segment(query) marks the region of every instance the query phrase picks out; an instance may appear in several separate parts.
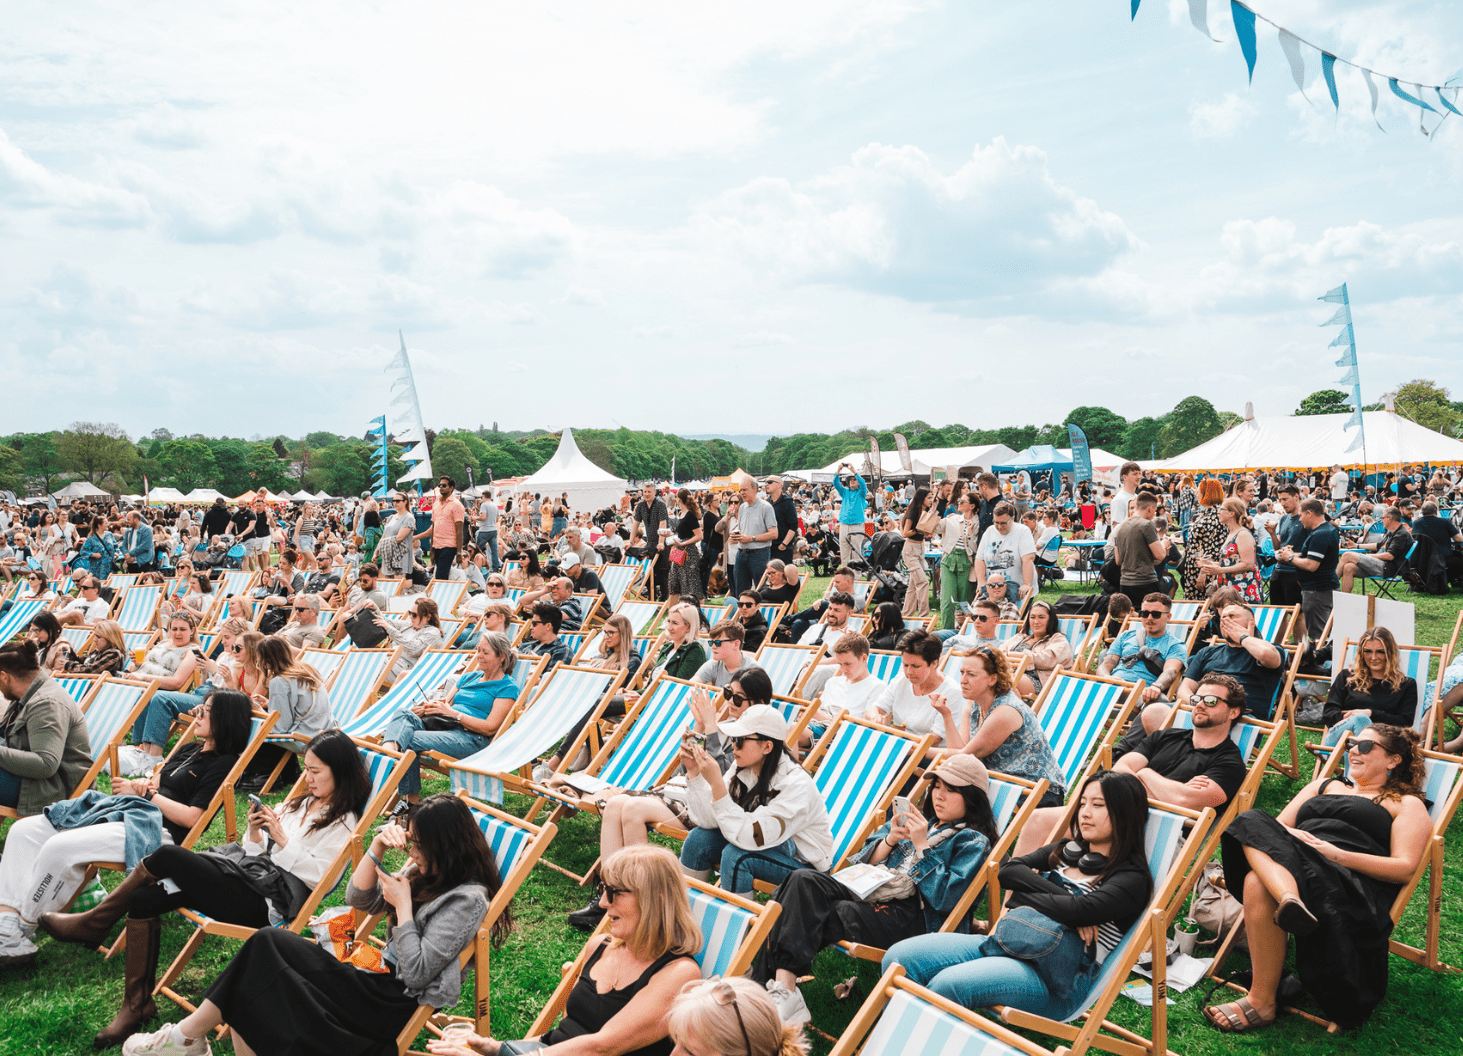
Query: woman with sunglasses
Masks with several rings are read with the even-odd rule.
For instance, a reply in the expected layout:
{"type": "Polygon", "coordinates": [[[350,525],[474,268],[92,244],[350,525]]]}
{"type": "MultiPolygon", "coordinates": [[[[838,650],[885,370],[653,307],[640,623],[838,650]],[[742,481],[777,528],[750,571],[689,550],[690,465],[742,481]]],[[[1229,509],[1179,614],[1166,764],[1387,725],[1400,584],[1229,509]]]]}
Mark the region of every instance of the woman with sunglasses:
{"type": "Polygon", "coordinates": [[[389,674],[390,679],[393,683],[413,667],[423,654],[430,649],[444,648],[446,644],[436,601],[422,595],[414,601],[408,613],[409,627],[403,628],[396,620],[389,620],[378,612],[373,617],[374,623],[386,632],[388,637],[401,651],[389,674]]]}
{"type": "Polygon", "coordinates": [[[1397,643],[1391,631],[1383,627],[1374,627],[1364,632],[1356,645],[1356,656],[1351,668],[1332,681],[1322,716],[1323,723],[1327,728],[1322,741],[1323,746],[1334,746],[1344,734],[1356,734],[1373,722],[1411,728],[1416,718],[1418,691],[1416,680],[1404,674],[1399,661],[1397,643]]]}
{"type": "Polygon", "coordinates": [[[674,856],[662,847],[646,845],[625,848],[600,864],[599,902],[608,918],[608,934],[591,939],[589,955],[568,998],[559,1025],[540,1037],[505,1042],[472,1034],[462,1041],[430,1041],[427,1050],[435,1056],[518,1056],[529,1052],[554,1056],[670,1056],[673,1046],[667,1035],[666,1010],[685,986],[701,977],[694,955],[701,949],[702,936],[691,914],[685,885],[674,856]]]}
{"type": "Polygon", "coordinates": [[[802,588],[797,566],[787,564],[780,559],[770,559],[762,584],[757,587],[764,603],[773,604],[787,603],[795,609],[797,600],[802,588]]]}
{"type": "Polygon", "coordinates": [[[985,765],[972,756],[958,755],[943,760],[931,775],[922,814],[898,813],[869,837],[853,861],[883,867],[894,875],[863,897],[826,873],[804,869],[793,872],[771,897],[784,907],[752,969],[750,978],[765,985],[785,1024],[809,1023],[809,1012],[797,985],[798,978],[809,973],[819,950],[845,940],[885,949],[901,940],[938,931],[968,889],[998,836],[988,796],[989,778],[985,765]]]}
{"type": "Polygon", "coordinates": [[[543,589],[545,582],[536,547],[527,546],[505,556],[505,568],[504,577],[508,587],[529,591],[543,589]],[[513,567],[506,567],[511,563],[513,567]]]}
{"type": "Polygon", "coordinates": [[[1203,1010],[1210,1023],[1223,1032],[1247,1031],[1270,1025],[1276,1020],[1289,935],[1296,936],[1296,974],[1326,1016],[1346,1028],[1362,1026],[1385,995],[1389,961],[1390,909],[1402,885],[1414,877],[1434,831],[1422,793],[1426,778],[1419,735],[1409,728],[1373,723],[1350,740],[1346,762],[1350,775],[1309,782],[1276,818],[1254,808],[1237,816],[1222,837],[1221,848],[1227,889],[1242,900],[1254,980],[1246,997],[1203,1010]]]}
{"type": "MultiPolygon", "coordinates": [[[[687,776],[680,770],[666,782],[652,789],[623,792],[611,787],[585,799],[585,805],[597,810],[601,818],[600,843],[601,861],[624,847],[647,843],[649,830],[657,824],[671,824],[688,830],[695,826],[688,809],[687,776]]],[[[706,686],[697,686],[692,692],[690,709],[694,725],[682,734],[683,745],[691,737],[705,738],[705,750],[719,769],[734,766],[734,743],[718,729],[718,719],[736,720],[752,705],[770,705],[773,693],[771,679],[758,667],[737,674],[723,690],[721,712],[706,686]]],[[[595,899],[585,907],[568,915],[570,925],[591,932],[603,916],[603,909],[595,899]]],[[[578,794],[562,775],[554,775],[548,784],[567,796],[578,794]]]]}
{"type": "Polygon", "coordinates": [[[375,552],[371,555],[384,575],[390,578],[411,576],[416,548],[412,538],[417,527],[406,494],[396,492],[392,499],[392,512],[383,527],[381,537],[375,552]]]}
{"type": "MultiPolygon", "coordinates": [[[[461,993],[460,954],[472,944],[501,882],[495,858],[469,808],[458,798],[441,794],[429,797],[412,810],[406,829],[396,822],[382,827],[351,876],[345,904],[369,915],[387,913],[389,934],[385,972],[366,972],[337,959],[332,951],[283,928],[259,928],[241,947],[191,1015],[152,1034],[133,1035],[123,1047],[123,1056],[205,1056],[207,1033],[225,1022],[232,1029],[235,1053],[280,1056],[332,1053],[386,1056],[397,1052],[395,1037],[422,1004],[440,1009],[456,1005],[461,993]],[[409,861],[399,873],[388,873],[383,863],[387,853],[405,850],[409,861]]],[[[507,910],[493,924],[492,941],[497,945],[512,926],[507,910]]]]}
{"type": "Polygon", "coordinates": [[[883,650],[896,650],[907,629],[900,607],[892,601],[886,601],[879,604],[872,615],[869,626],[865,633],[872,649],[883,650]]]}
{"type": "Polygon", "coordinates": [[[668,1020],[670,1038],[677,1045],[672,1056],[808,1056],[809,1046],[801,1026],[790,1024],[780,1017],[777,1005],[750,978],[734,977],[701,980],[686,984],[671,1007],[668,1020]]]}

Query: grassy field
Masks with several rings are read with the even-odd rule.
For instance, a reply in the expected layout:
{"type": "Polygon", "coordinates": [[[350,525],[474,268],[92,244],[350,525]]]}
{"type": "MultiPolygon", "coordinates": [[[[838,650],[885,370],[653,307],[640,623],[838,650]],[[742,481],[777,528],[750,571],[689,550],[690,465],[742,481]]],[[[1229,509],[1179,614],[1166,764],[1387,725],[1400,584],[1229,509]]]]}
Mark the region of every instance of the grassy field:
{"type": "MultiPolygon", "coordinates": [[[[1394,956],[1387,1000],[1364,1029],[1330,1038],[1301,1019],[1289,1018],[1258,1035],[1235,1038],[1219,1035],[1204,1022],[1197,1008],[1203,986],[1171,998],[1169,1048],[1186,1056],[1204,1056],[1244,1050],[1281,1054],[1321,1052],[1373,1056],[1379,1053],[1454,1053],[1463,1051],[1463,976],[1435,974],[1394,956]]],[[[36,968],[0,974],[0,1056],[74,1056],[91,1051],[92,1034],[110,1020],[122,996],[122,964],[73,947],[42,940],[36,968]]],[[[538,868],[522,888],[514,906],[518,928],[492,961],[492,1020],[494,1035],[503,1038],[521,1037],[559,979],[560,965],[575,956],[584,937],[566,926],[564,914],[583,905],[588,892],[552,869],[538,868]]],[[[823,952],[815,967],[816,980],[804,988],[816,1025],[835,1035],[846,1025],[878,976],[877,965],[854,961],[837,952],[823,952]],[[859,978],[853,996],[842,1002],[833,997],[832,986],[852,976],[859,978]]],[[[1443,903],[1442,959],[1463,966],[1463,846],[1455,839],[1447,847],[1443,903]]],[[[582,873],[597,854],[597,820],[576,815],[565,820],[548,854],[552,860],[582,873]]],[[[1447,644],[1463,598],[1416,599],[1418,644],[1447,644]]],[[[183,981],[181,991],[197,1000],[238,945],[211,939],[197,955],[183,981]]],[[[1265,778],[1258,806],[1277,813],[1300,786],[1273,772],[1265,778]]],[[[1396,936],[1418,946],[1424,938],[1424,897],[1414,897],[1396,936]]],[[[162,939],[164,967],[190,935],[179,917],[165,919],[162,939]]],[[[1112,1017],[1121,1024],[1147,1034],[1148,1010],[1120,997],[1112,1017]]],[[[223,840],[221,820],[204,836],[204,846],[223,840]]],[[[163,1019],[181,1019],[181,1010],[161,1000],[163,1019]]],[[[425,791],[446,791],[445,781],[428,775],[425,791]]],[[[458,1013],[470,1013],[470,989],[465,989],[458,1013]]],[[[521,814],[526,802],[509,797],[509,809],[521,814]]],[[[213,1047],[216,1053],[233,1052],[226,1041],[213,1047]]],[[[808,585],[809,593],[823,590],[823,580],[808,585]]],[[[1083,589],[1068,583],[1060,584],[1068,594],[1083,589]]],[[[819,1039],[814,1046],[821,1055],[829,1046],[819,1039]]],[[[110,875],[104,878],[109,887],[120,878],[110,875]]],[[[240,817],[247,808],[240,796],[240,817]]]]}

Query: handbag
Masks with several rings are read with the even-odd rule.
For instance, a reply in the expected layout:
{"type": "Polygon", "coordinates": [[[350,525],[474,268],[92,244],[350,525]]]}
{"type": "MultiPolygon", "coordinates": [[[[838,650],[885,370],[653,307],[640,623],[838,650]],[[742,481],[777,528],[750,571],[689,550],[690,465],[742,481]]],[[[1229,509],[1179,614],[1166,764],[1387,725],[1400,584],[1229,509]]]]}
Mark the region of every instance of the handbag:
{"type": "MultiPolygon", "coordinates": [[[[1203,928],[1217,936],[1212,940],[1205,940],[1201,945],[1221,941],[1243,916],[1243,906],[1224,886],[1222,863],[1215,861],[1206,864],[1195,887],[1191,903],[1189,916],[1203,928]]],[[[1240,928],[1236,940],[1238,949],[1247,949],[1246,929],[1240,928]]]]}
{"type": "Polygon", "coordinates": [[[375,610],[363,609],[344,621],[342,625],[354,646],[361,648],[377,648],[390,636],[374,620],[375,610]]]}
{"type": "Polygon", "coordinates": [[[936,509],[932,506],[924,512],[915,525],[916,531],[927,537],[939,528],[941,519],[936,509]]]}
{"type": "Polygon", "coordinates": [[[670,563],[680,566],[685,564],[686,556],[686,550],[674,546],[670,549],[669,556],[670,563]]]}

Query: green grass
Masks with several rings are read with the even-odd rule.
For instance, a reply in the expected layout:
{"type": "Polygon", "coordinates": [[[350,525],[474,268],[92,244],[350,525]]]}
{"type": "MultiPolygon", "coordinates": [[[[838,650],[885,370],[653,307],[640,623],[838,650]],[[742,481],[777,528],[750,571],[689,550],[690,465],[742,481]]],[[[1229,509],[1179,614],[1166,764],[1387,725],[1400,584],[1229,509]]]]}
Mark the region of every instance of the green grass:
{"type": "MultiPolygon", "coordinates": [[[[1387,1000],[1363,1029],[1331,1037],[1302,1020],[1291,1017],[1255,1036],[1231,1037],[1218,1034],[1203,1021],[1197,1005],[1203,986],[1172,998],[1169,1009],[1170,1049],[1188,1056],[1254,1051],[1278,1054],[1323,1052],[1375,1056],[1380,1053],[1452,1053],[1463,1051],[1463,976],[1436,974],[1393,956],[1387,1000]]],[[[92,1034],[109,1021],[121,1000],[122,957],[106,962],[97,954],[43,940],[35,969],[0,974],[0,1056],[77,1056],[91,1051],[92,1034]]],[[[527,880],[514,903],[518,929],[492,960],[492,1028],[498,1038],[521,1038],[557,983],[561,964],[575,957],[584,937],[566,925],[564,914],[583,905],[588,892],[554,870],[540,867],[527,880]]],[[[835,1036],[847,1024],[878,978],[878,966],[826,950],[815,964],[816,981],[803,987],[816,1024],[835,1036]],[[857,975],[856,992],[845,1002],[833,998],[832,985],[857,975]]],[[[1441,959],[1463,967],[1463,841],[1452,840],[1446,851],[1441,959]]],[[[597,820],[581,816],[566,818],[547,856],[580,873],[592,862],[597,850],[597,820]]],[[[1463,598],[1416,598],[1418,644],[1446,645],[1463,598]]],[[[208,940],[181,981],[181,991],[196,1000],[225,965],[238,943],[208,940]]],[[[1257,806],[1277,813],[1301,785],[1272,772],[1264,780],[1257,806]]],[[[1395,935],[1419,946],[1424,938],[1424,896],[1415,896],[1395,935]]],[[[166,917],[161,941],[164,969],[190,934],[179,917],[166,917]]],[[[1111,1016],[1118,1023],[1147,1035],[1148,1010],[1120,997],[1111,1016]]],[[[200,842],[204,847],[224,839],[219,819],[200,842]]],[[[159,1002],[164,1020],[180,1020],[182,1011],[165,1000],[159,1002]]],[[[427,773],[425,792],[446,791],[446,781],[427,773]]],[[[471,987],[454,1012],[470,1015],[471,987]]],[[[509,796],[508,808],[521,815],[527,801],[509,796]]],[[[813,579],[806,590],[809,597],[822,590],[826,581],[813,579]]],[[[1060,585],[1067,594],[1084,590],[1069,581],[1060,585]]],[[[226,1041],[214,1046],[215,1053],[234,1051],[226,1041]]],[[[815,1051],[826,1054],[828,1044],[816,1038],[815,1051]]],[[[120,879],[111,874],[103,879],[111,887],[120,879]]],[[[340,904],[338,893],[326,905],[340,904]]],[[[240,796],[240,818],[247,808],[240,796]]]]}

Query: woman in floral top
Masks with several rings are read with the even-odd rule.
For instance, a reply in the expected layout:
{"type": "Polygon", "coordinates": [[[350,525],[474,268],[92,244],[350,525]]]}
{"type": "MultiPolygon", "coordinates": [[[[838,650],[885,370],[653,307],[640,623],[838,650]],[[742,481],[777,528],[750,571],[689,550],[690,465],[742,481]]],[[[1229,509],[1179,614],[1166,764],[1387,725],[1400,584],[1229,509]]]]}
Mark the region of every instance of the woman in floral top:
{"type": "Polygon", "coordinates": [[[1248,603],[1257,604],[1263,600],[1257,562],[1256,545],[1244,502],[1236,497],[1225,501],[1219,508],[1220,521],[1227,534],[1218,560],[1200,561],[1200,567],[1217,580],[1220,585],[1234,587],[1248,603]]]}

